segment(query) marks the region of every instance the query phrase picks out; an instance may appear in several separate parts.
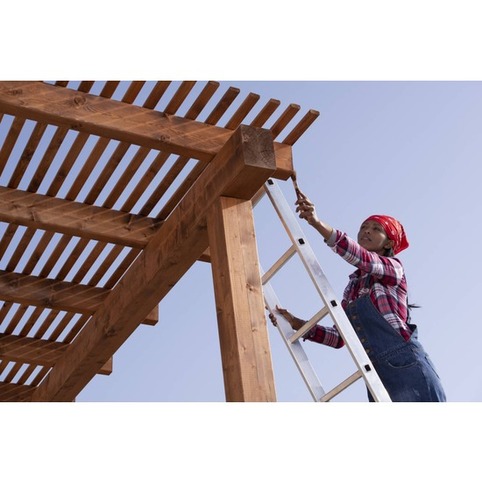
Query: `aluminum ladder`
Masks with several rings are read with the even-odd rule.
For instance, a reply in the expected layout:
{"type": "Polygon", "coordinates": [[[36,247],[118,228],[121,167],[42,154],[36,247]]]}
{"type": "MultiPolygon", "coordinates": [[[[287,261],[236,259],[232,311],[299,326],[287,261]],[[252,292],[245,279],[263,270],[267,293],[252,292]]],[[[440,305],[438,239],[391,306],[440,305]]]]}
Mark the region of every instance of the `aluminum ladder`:
{"type": "Polygon", "coordinates": [[[277,183],[273,179],[269,179],[264,185],[264,189],[280,219],[291,241],[291,245],[288,249],[266,272],[262,273],[262,280],[264,299],[267,310],[276,316],[277,321],[276,325],[311,395],[316,402],[325,402],[329,401],[362,377],[374,400],[378,402],[391,401],[390,397],[364,349],[341,305],[337,300],[331,287],[312,249],[306,239],[302,231],[296,215],[288,203],[277,183]],[[355,372],[332,389],[326,392],[322,386],[301,344],[301,337],[329,314],[340,334],[357,368],[355,372]],[[270,282],[279,271],[295,254],[299,256],[315,287],[324,305],[299,331],[294,331],[286,319],[275,311],[277,305],[282,306],[270,282]]]}

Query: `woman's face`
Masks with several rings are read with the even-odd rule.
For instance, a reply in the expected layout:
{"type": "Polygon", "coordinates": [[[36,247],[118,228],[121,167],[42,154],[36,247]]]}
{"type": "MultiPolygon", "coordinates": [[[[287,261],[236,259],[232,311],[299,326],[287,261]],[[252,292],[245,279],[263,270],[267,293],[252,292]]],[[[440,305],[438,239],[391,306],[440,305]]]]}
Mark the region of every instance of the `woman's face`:
{"type": "Polygon", "coordinates": [[[372,220],[367,220],[361,226],[358,235],[358,243],[367,250],[382,255],[385,251],[393,246],[393,242],[389,240],[381,224],[372,220]]]}

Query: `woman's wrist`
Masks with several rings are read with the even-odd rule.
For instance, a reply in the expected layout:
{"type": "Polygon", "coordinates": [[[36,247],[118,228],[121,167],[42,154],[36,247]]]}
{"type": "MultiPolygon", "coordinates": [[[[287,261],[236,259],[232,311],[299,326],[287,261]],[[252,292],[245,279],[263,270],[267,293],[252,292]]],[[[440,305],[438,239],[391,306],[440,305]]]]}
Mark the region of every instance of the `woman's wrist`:
{"type": "Polygon", "coordinates": [[[312,226],[322,235],[325,240],[328,240],[331,236],[334,230],[332,227],[326,224],[319,220],[317,220],[312,226]]]}

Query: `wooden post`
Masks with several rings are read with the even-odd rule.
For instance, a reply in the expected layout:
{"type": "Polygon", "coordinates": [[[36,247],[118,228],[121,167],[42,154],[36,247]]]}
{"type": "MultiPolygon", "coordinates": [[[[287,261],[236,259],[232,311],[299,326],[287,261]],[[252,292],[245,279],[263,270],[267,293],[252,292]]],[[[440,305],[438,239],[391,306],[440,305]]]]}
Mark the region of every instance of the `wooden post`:
{"type": "Polygon", "coordinates": [[[259,267],[251,202],[222,196],[212,207],[208,215],[208,230],[221,350],[226,398],[227,401],[276,401],[274,382],[259,267]]]}

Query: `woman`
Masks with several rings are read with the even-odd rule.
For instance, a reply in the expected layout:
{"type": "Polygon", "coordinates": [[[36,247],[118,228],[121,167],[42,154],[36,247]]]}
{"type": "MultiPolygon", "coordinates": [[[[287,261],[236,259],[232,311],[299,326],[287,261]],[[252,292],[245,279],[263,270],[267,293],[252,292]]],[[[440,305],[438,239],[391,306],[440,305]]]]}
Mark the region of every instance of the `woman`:
{"type": "MultiPolygon", "coordinates": [[[[358,243],[351,239],[344,233],[333,228],[318,218],[314,205],[305,195],[300,192],[296,203],[300,218],[304,219],[322,235],[328,246],[357,269],[350,277],[343,296],[342,305],[362,344],[393,401],[421,401],[444,402],[446,398],[439,378],[429,357],[417,339],[417,326],[410,323],[407,299],[407,284],[402,263],[394,256],[409,246],[403,226],[393,217],[382,215],[372,215],[363,222],[358,233],[358,243]]],[[[343,340],[335,327],[323,327],[317,325],[305,335],[305,339],[337,348],[344,346],[343,340]]],[[[305,322],[282,308],[277,307],[277,311],[284,316],[295,330],[299,329],[305,322]]],[[[369,400],[373,401],[372,395],[368,392],[369,400]]]]}

